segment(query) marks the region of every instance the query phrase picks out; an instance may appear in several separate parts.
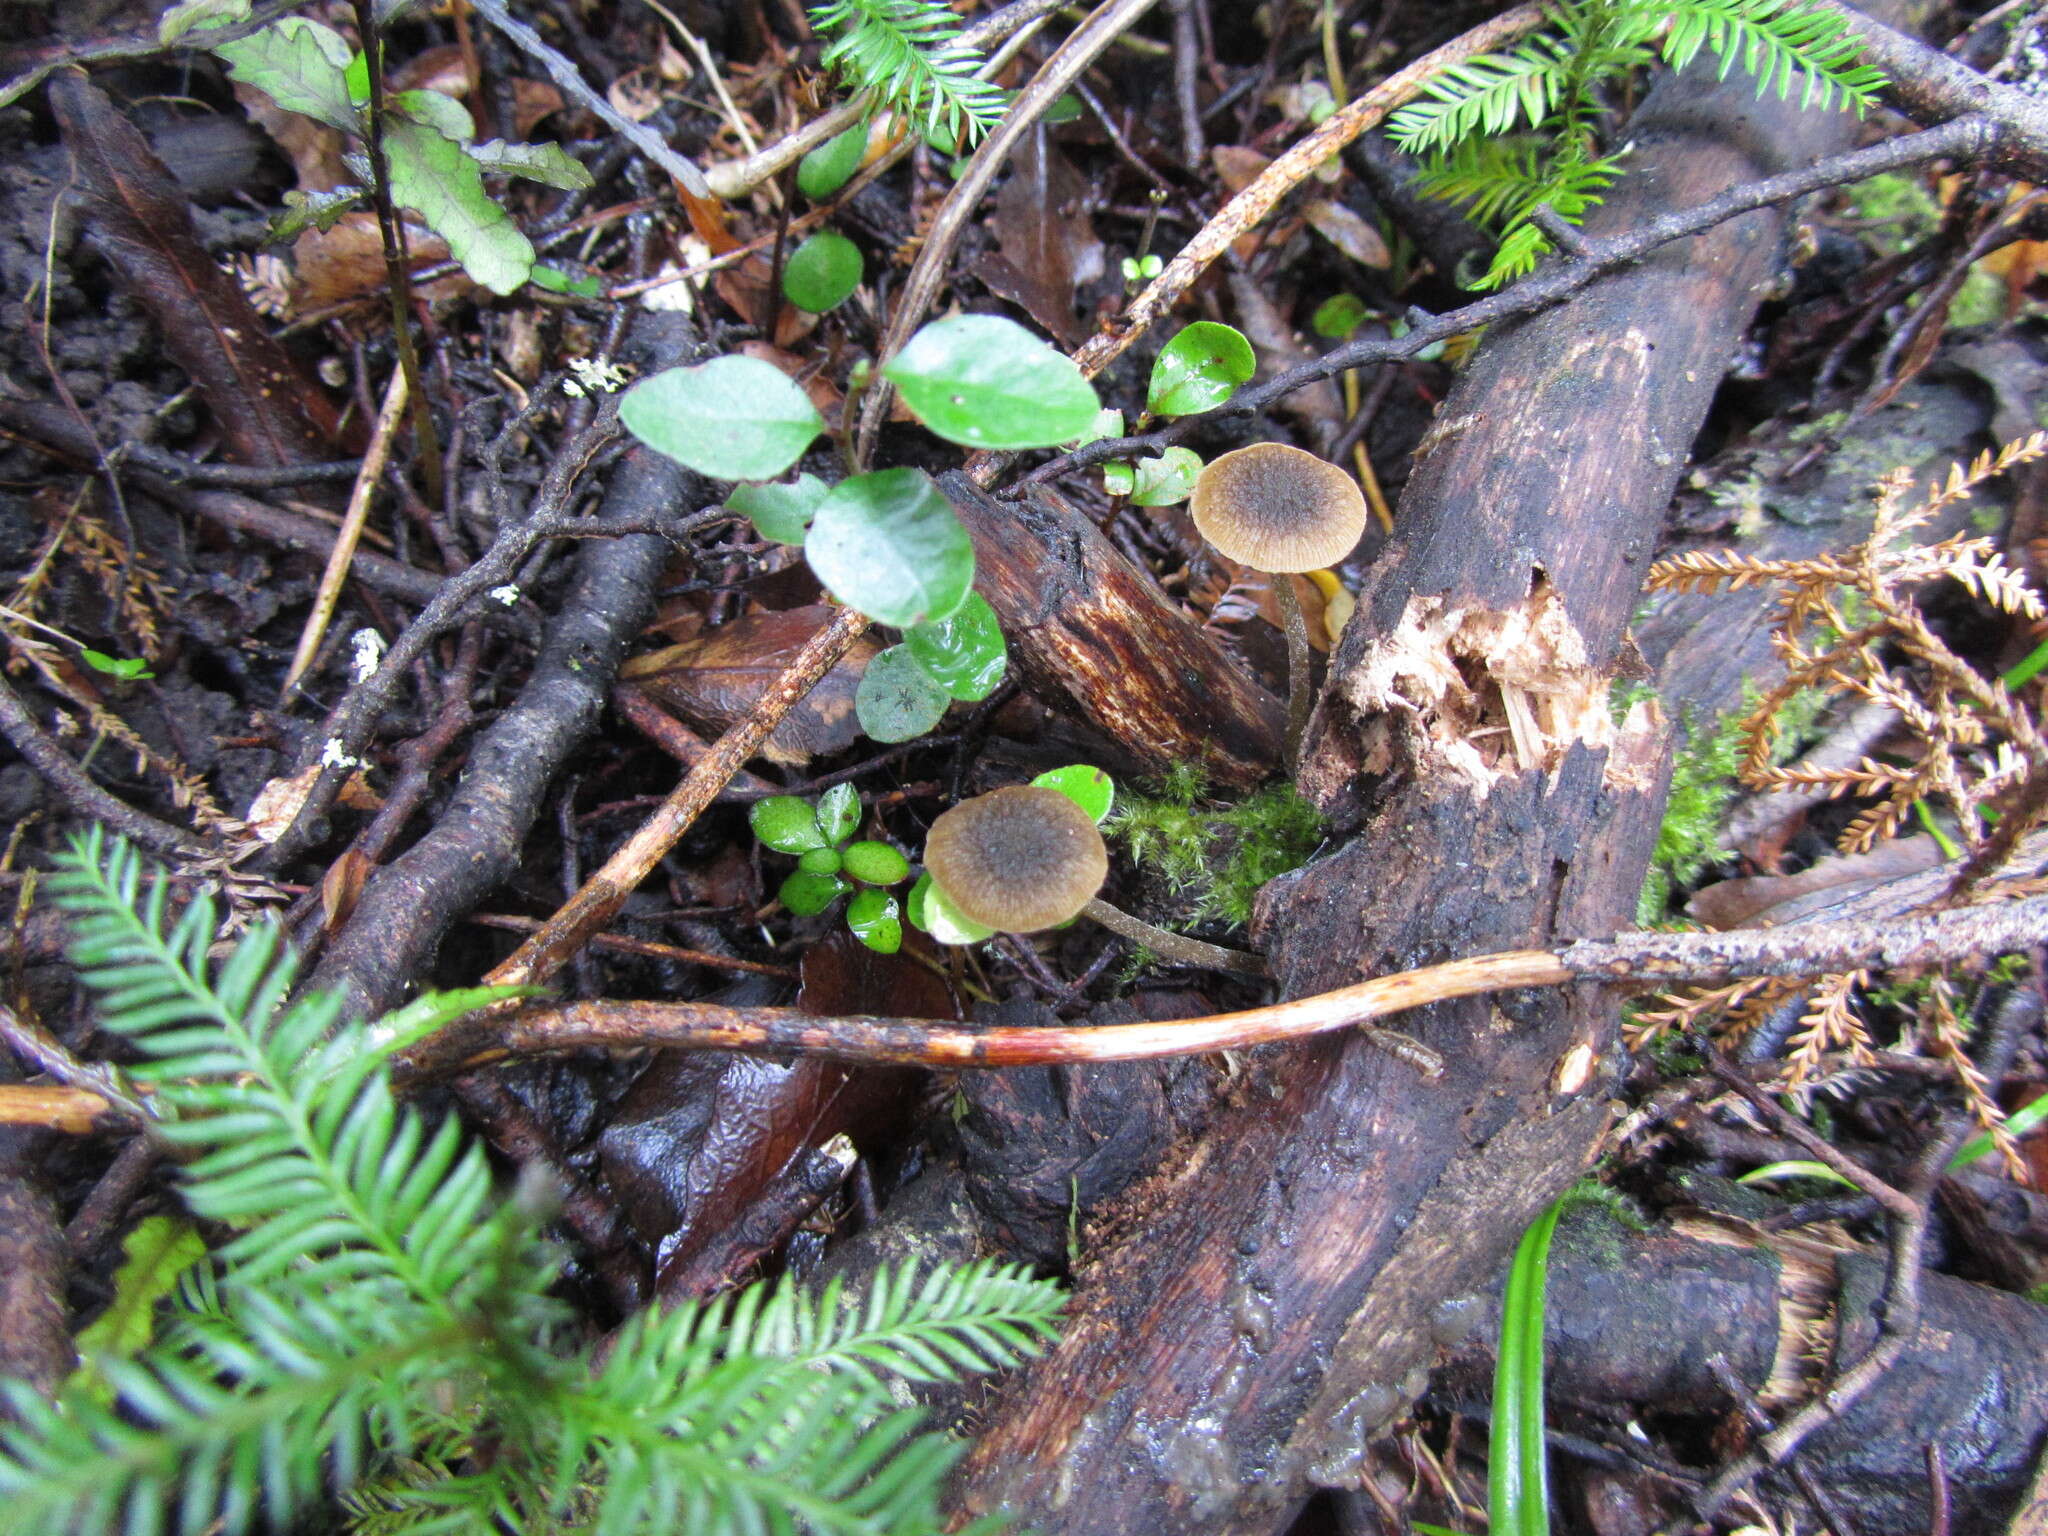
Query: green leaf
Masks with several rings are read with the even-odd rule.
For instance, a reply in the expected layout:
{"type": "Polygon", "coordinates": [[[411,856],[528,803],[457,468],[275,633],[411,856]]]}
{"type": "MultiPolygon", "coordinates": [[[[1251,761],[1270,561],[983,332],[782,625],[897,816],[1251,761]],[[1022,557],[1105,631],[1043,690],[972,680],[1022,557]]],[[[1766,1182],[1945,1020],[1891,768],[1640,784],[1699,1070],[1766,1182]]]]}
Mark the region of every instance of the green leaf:
{"type": "Polygon", "coordinates": [[[1329,340],[1338,341],[1348,339],[1365,320],[1369,312],[1362,299],[1352,293],[1338,293],[1327,299],[1315,309],[1310,324],[1317,334],[1329,340]]]}
{"type": "Polygon", "coordinates": [[[1133,464],[1123,461],[1108,461],[1102,465],[1105,493],[1114,496],[1129,496],[1136,486],[1136,472],[1133,464]]]}
{"type": "Polygon", "coordinates": [[[1073,446],[1082,447],[1097,441],[1119,438],[1124,435],[1124,417],[1122,411],[1112,407],[1104,407],[1099,411],[1087,430],[1073,446]]]}
{"type": "Polygon", "coordinates": [[[112,1404],[116,1391],[101,1370],[102,1360],[130,1358],[141,1352],[155,1337],[155,1310],[172,1292],[182,1274],[207,1256],[207,1246],[190,1221],[180,1217],[158,1215],[144,1218],[122,1243],[123,1259],[114,1276],[114,1298],[100,1316],[76,1335],[76,1346],[83,1362],[66,1384],[67,1389],[81,1391],[102,1404],[112,1404]]]}
{"type": "Polygon", "coordinates": [[[837,191],[858,172],[863,159],[869,136],[869,124],[865,120],[826,141],[805,155],[799,163],[796,183],[804,196],[814,202],[821,201],[837,191]]]}
{"type": "Polygon", "coordinates": [[[730,355],[696,367],[671,369],[639,383],[622,396],[619,419],[637,438],[700,473],[726,480],[769,480],[794,465],[825,425],[803,390],[771,364],[754,358],[730,355]]]}
{"type": "MultiPolygon", "coordinates": [[[[2048,1097],[2041,1097],[2028,1103],[2006,1117],[2005,1130],[2016,1139],[2026,1135],[2048,1118],[2048,1097]]],[[[1984,1158],[1994,1149],[1995,1143],[1989,1133],[1981,1133],[1967,1140],[1952,1157],[1948,1166],[1952,1171],[1984,1158]]]]}
{"type": "Polygon", "coordinates": [[[853,887],[849,882],[837,875],[818,874],[799,870],[785,879],[777,893],[781,902],[795,916],[806,917],[818,915],[853,887]]]}
{"type": "MultiPolygon", "coordinates": [[[[393,203],[417,210],[475,282],[503,296],[514,292],[526,281],[535,261],[534,247],[485,189],[480,168],[465,147],[435,125],[395,113],[386,122],[384,140],[393,203]]],[[[406,94],[433,97],[439,93],[423,92],[406,94]]]]}
{"type": "Polygon", "coordinates": [[[909,875],[909,863],[905,856],[891,845],[875,840],[861,840],[847,845],[843,855],[844,872],[855,880],[870,886],[887,886],[899,883],[909,875]]]}
{"type": "Polygon", "coordinates": [[[856,691],[856,713],[863,731],[876,741],[887,743],[906,741],[925,734],[936,726],[951,702],[949,692],[926,672],[905,645],[888,647],[869,661],[856,691]]]}
{"type": "Polygon", "coordinates": [[[227,65],[231,78],[259,89],[283,109],[305,115],[351,134],[359,131],[358,115],[347,85],[346,72],[353,50],[335,30],[301,17],[286,17],[244,38],[214,46],[212,51],[227,65]]]}
{"type": "Polygon", "coordinates": [[[396,112],[419,124],[433,128],[446,137],[468,148],[472,158],[476,158],[472,141],[475,135],[474,121],[466,107],[453,97],[443,92],[429,89],[399,91],[391,100],[396,112]]]}
{"type": "Polygon", "coordinates": [[[366,197],[365,189],[358,187],[341,187],[331,191],[307,193],[294,190],[284,193],[285,210],[273,217],[266,226],[264,237],[266,243],[287,243],[309,228],[330,231],[345,215],[366,197]]]}
{"type": "Polygon", "coordinates": [[[804,310],[816,313],[827,311],[847,299],[859,285],[865,266],[859,249],[851,240],[833,231],[821,230],[803,241],[788,257],[782,274],[783,292],[791,303],[804,310]]]}
{"type": "Polygon", "coordinates": [[[129,681],[154,677],[145,658],[117,658],[89,647],[81,647],[81,658],[94,669],[105,674],[129,681]]]}
{"type": "Polygon", "coordinates": [[[798,870],[808,874],[829,876],[840,874],[843,862],[841,853],[836,848],[827,847],[808,850],[798,857],[798,870]]]}
{"type": "MultiPolygon", "coordinates": [[[[995,930],[975,922],[957,910],[941,887],[926,874],[919,883],[924,887],[922,902],[923,929],[940,943],[951,945],[966,945],[980,942],[992,936],[995,930]]],[[[913,901],[917,894],[914,888],[913,901]]]]}
{"type": "Polygon", "coordinates": [[[1051,446],[1073,441],[1091,431],[1101,406],[1092,387],[1070,360],[1014,322],[997,316],[969,315],[934,322],[920,329],[883,369],[917,417],[937,435],[949,441],[980,449],[1017,449],[1051,446]]]}
{"type": "Polygon", "coordinates": [[[1744,1185],[1752,1185],[1793,1178],[1810,1178],[1828,1181],[1854,1189],[1854,1184],[1850,1180],[1825,1164],[1816,1161],[1800,1160],[1784,1160],[1763,1165],[1739,1176],[1735,1182],[1744,1185]]]}
{"type": "Polygon", "coordinates": [[[514,176],[564,190],[580,190],[594,186],[594,180],[587,168],[556,143],[531,144],[492,140],[468,146],[470,154],[486,172],[514,176]]]}
{"type": "Polygon", "coordinates": [[[168,47],[191,32],[215,29],[235,24],[247,19],[251,12],[249,0],[182,0],[164,13],[158,23],[158,44],[168,47]]]}
{"type": "Polygon", "coordinates": [[[857,892],[849,902],[846,912],[847,927],[870,949],[883,954],[894,954],[900,949],[903,935],[897,900],[882,890],[866,889],[857,892]]]}
{"type": "Polygon", "coordinates": [[[1548,1536],[1548,1489],[1543,1397],[1545,1302],[1549,1250],[1563,1204],[1562,1199],[1549,1205],[1526,1230],[1515,1251],[1505,1289],[1496,1369],[1488,1466],[1489,1533],[1493,1536],[1548,1536]]]}
{"type": "Polygon", "coordinates": [[[578,275],[548,264],[536,263],[529,275],[529,279],[534,286],[549,291],[584,298],[600,298],[604,291],[603,284],[593,277],[578,275]]]}
{"type": "Polygon", "coordinates": [[[827,841],[810,804],[796,796],[773,796],[754,803],[749,814],[750,826],[758,840],[768,847],[782,853],[799,854],[825,846],[827,841]]]}
{"type": "Polygon", "coordinates": [[[1052,788],[1064,795],[1085,811],[1099,824],[1106,818],[1114,804],[1114,786],[1109,776],[1101,769],[1086,764],[1078,764],[1044,772],[1030,781],[1035,786],[1052,788]]]}
{"type": "Polygon", "coordinates": [[[850,783],[842,783],[827,790],[818,801],[816,816],[818,825],[827,842],[836,846],[844,842],[857,827],[861,816],[861,808],[858,793],[850,783]]]}
{"type": "Polygon", "coordinates": [[[960,607],[971,588],[974,566],[972,543],[945,498],[922,471],[903,467],[853,477],[834,487],[818,508],[805,541],[806,556],[815,574],[836,598],[877,621],[905,629],[947,617],[960,607]]]}
{"type": "Polygon", "coordinates": [[[904,904],[904,917],[917,931],[929,933],[930,929],[926,912],[926,903],[933,884],[929,873],[921,873],[918,880],[914,882],[904,904]]]}
{"type": "Polygon", "coordinates": [[[1256,361],[1249,342],[1235,327],[1201,320],[1182,329],[1161,351],[1152,370],[1146,409],[1156,416],[1178,417],[1209,409],[1223,403],[1256,373],[1256,361]]]}
{"type": "Polygon", "coordinates": [[[371,96],[368,55],[359,49],[353,53],[345,72],[345,79],[351,101],[359,108],[368,104],[371,96]]]}
{"type": "Polygon", "coordinates": [[[1188,499],[1203,468],[1203,459],[1192,450],[1178,445],[1166,448],[1160,456],[1140,459],[1133,467],[1133,480],[1127,493],[1134,505],[1144,507],[1176,505],[1188,499]]]}
{"type": "Polygon", "coordinates": [[[777,543],[801,546],[816,510],[826,497],[828,488],[819,478],[803,472],[794,483],[742,484],[727,496],[725,504],[730,510],[748,517],[761,537],[777,543]]]}
{"type": "Polygon", "coordinates": [[[997,616],[981,594],[970,592],[959,608],[946,619],[906,630],[904,644],[930,678],[945,688],[953,699],[972,703],[987,697],[1001,683],[1007,668],[1007,650],[997,616]]]}
{"type": "Polygon", "coordinates": [[[498,1002],[541,995],[543,988],[511,985],[486,985],[427,993],[366,1027],[366,1041],[379,1055],[389,1056],[405,1049],[465,1015],[498,1002]]]}

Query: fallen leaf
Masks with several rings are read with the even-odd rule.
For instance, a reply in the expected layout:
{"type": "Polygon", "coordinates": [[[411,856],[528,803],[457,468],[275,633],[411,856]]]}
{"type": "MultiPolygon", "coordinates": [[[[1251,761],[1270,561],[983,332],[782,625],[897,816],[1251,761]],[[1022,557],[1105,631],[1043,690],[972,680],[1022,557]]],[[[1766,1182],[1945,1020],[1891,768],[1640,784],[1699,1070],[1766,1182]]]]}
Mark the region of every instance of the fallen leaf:
{"type": "Polygon", "coordinates": [[[1743,927],[1774,926],[1795,916],[1806,903],[1800,899],[1817,896],[1829,902],[1840,898],[1846,887],[1862,886],[1935,867],[1943,857],[1933,837],[1913,836],[1884,842],[1865,854],[1828,856],[1796,874],[1745,877],[1717,882],[1696,892],[1686,906],[1689,914],[1710,928],[1721,930],[1743,927]]]}
{"type": "Polygon", "coordinates": [[[1012,174],[999,193],[990,226],[999,247],[975,263],[975,275],[1000,295],[1021,305],[1068,349],[1078,346],[1088,332],[1076,315],[1077,289],[1100,278],[1104,265],[1103,247],[1086,214],[1087,183],[1054,144],[1042,122],[1025,136],[1012,156],[1012,174]]]}
{"type": "Polygon", "coordinates": [[[1391,255],[1379,231],[1360,215],[1342,203],[1328,198],[1311,201],[1303,211],[1308,224],[1351,260],[1368,267],[1386,270],[1391,264],[1391,255]]]}

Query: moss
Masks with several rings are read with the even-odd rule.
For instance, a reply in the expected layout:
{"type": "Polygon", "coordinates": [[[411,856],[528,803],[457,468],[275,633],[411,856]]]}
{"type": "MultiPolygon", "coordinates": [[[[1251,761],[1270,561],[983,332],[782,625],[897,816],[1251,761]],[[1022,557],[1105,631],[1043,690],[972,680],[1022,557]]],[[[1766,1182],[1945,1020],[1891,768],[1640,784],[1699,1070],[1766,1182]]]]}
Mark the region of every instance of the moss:
{"type": "Polygon", "coordinates": [[[1865,231],[1875,245],[1888,254],[1900,253],[1935,229],[1941,214],[1934,197],[1915,176],[1889,172],[1843,189],[1853,218],[1859,223],[1872,226],[1865,231]]]}
{"type": "MultiPolygon", "coordinates": [[[[1728,856],[1721,840],[1729,807],[1739,790],[1737,774],[1746,746],[1740,723],[1757,694],[1753,686],[1745,684],[1743,707],[1725,713],[1712,727],[1703,727],[1693,711],[1685,719],[1686,744],[1674,761],[1670,794],[1637,909],[1637,923],[1646,926],[1663,920],[1674,894],[1695,884],[1708,868],[1728,856]]],[[[1775,717],[1778,729],[1772,761],[1785,762],[1809,740],[1828,699],[1819,689],[1804,689],[1788,700],[1775,717]]]]}
{"type": "Polygon", "coordinates": [[[1208,805],[1204,776],[1193,765],[1176,765],[1152,795],[1121,791],[1106,830],[1121,842],[1135,863],[1164,880],[1176,893],[1192,900],[1197,919],[1242,924],[1249,920],[1258,889],[1277,876],[1299,867],[1319,845],[1323,834],[1321,816],[1287,784],[1269,785],[1230,807],[1208,805]]]}

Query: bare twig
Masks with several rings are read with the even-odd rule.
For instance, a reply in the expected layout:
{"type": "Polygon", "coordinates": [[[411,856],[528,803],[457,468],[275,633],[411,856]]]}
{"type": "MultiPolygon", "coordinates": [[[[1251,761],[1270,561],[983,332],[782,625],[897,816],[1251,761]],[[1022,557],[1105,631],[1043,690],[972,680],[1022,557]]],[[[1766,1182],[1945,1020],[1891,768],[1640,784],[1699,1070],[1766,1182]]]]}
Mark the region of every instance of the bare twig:
{"type": "MultiPolygon", "coordinates": [[[[1868,966],[1895,969],[2026,950],[2048,939],[2048,896],[1883,922],[1847,922],[1730,933],[1628,934],[1608,941],[1578,941],[1557,951],[1517,950],[1447,962],[1284,1003],[1196,1019],[1120,1025],[972,1029],[891,1018],[826,1018],[784,1008],[737,1008],[695,1003],[614,1002],[538,1008],[459,1024],[414,1050],[406,1065],[415,1074],[466,1070],[511,1056],[578,1048],[690,1048],[816,1054],[836,1059],[962,1068],[1158,1058],[1277,1043],[1359,1025],[1431,1003],[1505,989],[1593,981],[1661,985],[1677,980],[1716,980],[1738,975],[1800,975],[1868,966]]],[[[508,962],[491,980],[535,980],[508,962]]]]}

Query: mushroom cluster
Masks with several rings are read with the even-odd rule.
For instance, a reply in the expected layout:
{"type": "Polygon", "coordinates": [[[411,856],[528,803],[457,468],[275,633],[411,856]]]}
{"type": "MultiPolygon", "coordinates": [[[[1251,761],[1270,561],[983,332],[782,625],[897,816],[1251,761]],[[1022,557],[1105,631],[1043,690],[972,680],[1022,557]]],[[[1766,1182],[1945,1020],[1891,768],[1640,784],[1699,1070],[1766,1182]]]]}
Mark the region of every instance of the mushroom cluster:
{"type": "Polygon", "coordinates": [[[1307,627],[1289,576],[1334,565],[1350,553],[1364,531],[1369,509],[1360,487],[1348,472],[1304,450],[1277,443],[1258,443],[1223,454],[1204,467],[1193,490],[1189,507],[1198,530],[1220,553],[1244,566],[1276,575],[1275,594],[1286,634],[1289,664],[1289,710],[1284,762],[1292,770],[1311,711],[1307,627]]]}
{"type": "Polygon", "coordinates": [[[1099,899],[1097,894],[1108,873],[1108,852],[1092,816],[1059,790],[1035,785],[1007,787],[960,803],[936,819],[927,838],[924,863],[936,888],[959,914],[986,929],[1020,934],[1055,927],[1081,914],[1150,949],[1169,963],[1263,975],[1261,957],[1196,940],[1151,925],[1099,899]]]}

